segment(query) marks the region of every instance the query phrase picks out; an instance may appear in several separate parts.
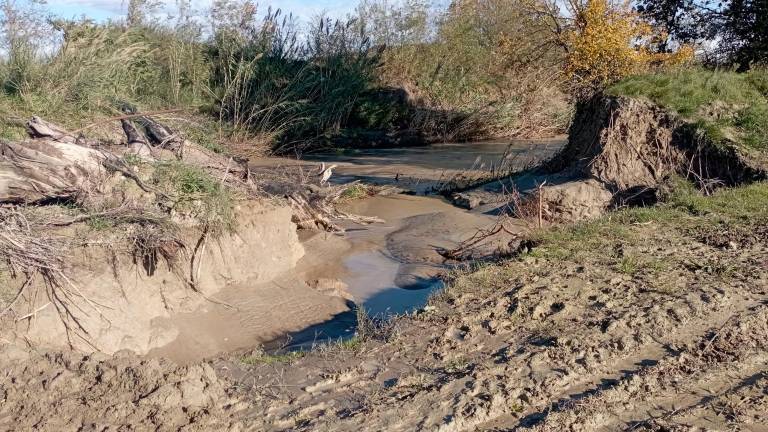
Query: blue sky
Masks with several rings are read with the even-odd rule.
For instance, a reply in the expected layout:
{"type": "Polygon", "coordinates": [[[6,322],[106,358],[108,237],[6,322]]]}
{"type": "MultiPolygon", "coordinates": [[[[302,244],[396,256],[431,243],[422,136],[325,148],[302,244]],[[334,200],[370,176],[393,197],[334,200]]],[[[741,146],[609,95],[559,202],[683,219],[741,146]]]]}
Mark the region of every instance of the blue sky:
{"type": "MultiPolygon", "coordinates": [[[[100,21],[111,18],[116,18],[124,15],[127,7],[128,0],[47,0],[47,9],[56,15],[66,18],[85,16],[100,21]]],[[[352,10],[357,4],[356,0],[263,0],[257,2],[260,8],[266,9],[266,7],[280,8],[285,12],[291,12],[302,19],[310,18],[317,14],[324,12],[333,17],[341,17],[352,10]]],[[[211,0],[193,0],[193,4],[196,9],[203,10],[209,6],[211,0]]],[[[171,6],[175,5],[175,0],[165,0],[171,6]]]]}

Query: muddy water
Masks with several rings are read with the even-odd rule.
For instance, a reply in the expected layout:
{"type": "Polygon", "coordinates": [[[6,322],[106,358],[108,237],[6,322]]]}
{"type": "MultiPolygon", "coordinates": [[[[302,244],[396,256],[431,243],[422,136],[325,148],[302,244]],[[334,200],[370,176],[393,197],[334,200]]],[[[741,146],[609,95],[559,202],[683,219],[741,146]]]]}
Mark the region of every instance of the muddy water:
{"type": "MultiPolygon", "coordinates": [[[[441,285],[434,278],[446,268],[435,248],[451,248],[472,235],[479,229],[494,223],[495,218],[480,212],[469,212],[456,207],[437,196],[400,195],[380,196],[350,203],[345,210],[352,213],[382,218],[386,223],[363,227],[350,226],[346,238],[353,246],[344,259],[344,273],[342,277],[357,304],[374,315],[401,314],[422,306],[432,291],[441,285]]],[[[486,172],[502,168],[513,169],[550,156],[564,144],[565,138],[539,140],[492,141],[486,142],[441,144],[423,147],[384,149],[347,150],[342,152],[305,155],[305,160],[338,165],[332,181],[342,183],[358,180],[373,183],[393,185],[417,193],[423,192],[457,172],[486,172]]]]}
{"type": "Polygon", "coordinates": [[[422,148],[371,150],[342,154],[326,154],[312,155],[309,162],[272,159],[257,161],[255,165],[267,169],[289,165],[316,165],[320,162],[339,164],[332,180],[338,183],[360,180],[371,183],[391,184],[416,193],[373,197],[346,203],[344,210],[351,213],[381,218],[385,222],[366,226],[347,224],[345,234],[303,233],[302,243],[306,252],[294,271],[271,283],[255,286],[244,284],[227,287],[215,296],[222,304],[210,304],[203,310],[174,319],[180,333],[175,342],[152,353],[184,363],[195,361],[225,351],[232,351],[262,344],[268,349],[307,347],[325,340],[353,336],[356,323],[355,307],[364,309],[372,316],[383,317],[410,312],[424,305],[431,294],[442,285],[437,277],[448,268],[436,248],[452,248],[481,229],[493,225],[496,217],[477,211],[468,211],[455,207],[440,197],[422,194],[451,172],[494,169],[505,157],[512,160],[546,157],[562,145],[561,139],[510,143],[449,144],[422,148]]]}
{"type": "MultiPolygon", "coordinates": [[[[338,165],[331,180],[339,184],[353,181],[396,186],[412,193],[368,198],[347,204],[345,210],[351,213],[382,218],[384,223],[366,226],[348,225],[343,239],[348,245],[345,253],[335,257],[339,260],[313,276],[342,281],[345,291],[358,307],[375,317],[386,317],[410,312],[423,306],[433,292],[443,286],[438,276],[449,267],[437,252],[437,248],[451,249],[480,230],[492,226],[496,220],[494,216],[477,211],[468,211],[455,207],[439,196],[426,195],[431,189],[456,173],[486,173],[491,170],[519,168],[534,161],[549,157],[564,144],[563,138],[544,140],[528,140],[434,145],[426,147],[390,149],[373,149],[306,155],[305,161],[338,165]]],[[[354,334],[355,317],[350,313],[339,315],[328,321],[274,340],[267,347],[306,346],[323,339],[354,334]]]]}
{"type": "Polygon", "coordinates": [[[518,169],[530,164],[534,161],[544,159],[555,153],[566,142],[564,136],[550,139],[493,141],[469,143],[450,143],[419,147],[384,149],[345,150],[340,152],[308,154],[303,156],[304,160],[338,165],[332,181],[342,183],[358,180],[374,184],[391,184],[417,192],[428,192],[433,185],[449,178],[457,172],[486,172],[491,170],[518,169]]]}
{"type": "Polygon", "coordinates": [[[376,197],[356,202],[348,206],[348,211],[364,215],[375,215],[384,219],[385,223],[350,230],[346,236],[354,247],[344,260],[346,275],[342,278],[349,286],[348,290],[358,304],[374,315],[401,314],[422,306],[433,289],[440,286],[435,277],[446,268],[443,259],[436,251],[437,247],[450,248],[472,235],[477,229],[493,223],[494,217],[481,214],[473,214],[457,208],[439,198],[396,195],[394,196],[376,197]]]}

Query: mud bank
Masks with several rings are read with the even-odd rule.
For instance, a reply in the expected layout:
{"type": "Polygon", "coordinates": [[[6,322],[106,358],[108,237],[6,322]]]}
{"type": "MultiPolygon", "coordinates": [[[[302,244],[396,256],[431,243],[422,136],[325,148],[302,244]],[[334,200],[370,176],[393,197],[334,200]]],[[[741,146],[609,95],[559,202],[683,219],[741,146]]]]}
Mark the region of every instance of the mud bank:
{"type": "MultiPolygon", "coordinates": [[[[8,344],[0,346],[0,428],[28,430],[132,430],[386,431],[637,430],[764,430],[768,422],[768,370],[768,188],[760,183],[704,196],[694,193],[665,206],[620,211],[595,221],[543,231],[543,240],[522,256],[457,275],[446,289],[415,314],[395,320],[381,337],[327,345],[318,350],[297,355],[272,355],[246,350],[182,367],[162,359],[142,359],[130,353],[81,355],[64,350],[33,352],[8,344]]],[[[374,278],[405,286],[438,267],[433,246],[455,242],[462,229],[485,221],[491,204],[466,212],[436,198],[397,196],[350,202],[348,209],[389,218],[386,224],[348,230],[347,237],[328,234],[301,236],[305,253],[290,276],[326,294],[355,294],[357,301],[370,304],[378,292],[355,288],[354,273],[360,277],[359,287],[369,289],[374,278]]],[[[238,316],[221,303],[206,303],[208,316],[199,324],[196,314],[168,318],[180,329],[175,344],[153,354],[188,356],[184,347],[193,345],[207,327],[234,338],[260,327],[246,318],[245,325],[213,325],[238,316]]],[[[246,286],[235,283],[210,297],[237,304],[236,311],[253,310],[252,321],[262,316],[282,325],[291,320],[276,307],[295,299],[247,304],[241,294],[246,286]]],[[[244,337],[227,346],[218,339],[208,345],[226,350],[254,340],[244,337]]],[[[279,274],[269,282],[289,293],[279,274]]],[[[615,172],[608,157],[605,173],[615,172]]],[[[602,136],[605,128],[596,128],[594,136],[602,136]]]]}
{"type": "Polygon", "coordinates": [[[550,158],[566,144],[567,137],[561,136],[547,139],[523,139],[460,143],[446,143],[414,148],[351,150],[335,153],[317,153],[304,155],[301,161],[285,158],[269,158],[252,161],[251,166],[257,171],[301,167],[309,176],[319,163],[337,164],[331,181],[340,184],[360,181],[369,184],[391,186],[422,195],[432,193],[456,179],[463,181],[476,181],[506,171],[523,169],[550,158]]]}
{"type": "Polygon", "coordinates": [[[347,207],[351,212],[364,215],[377,215],[387,222],[350,231],[348,237],[354,248],[345,264],[353,277],[363,277],[368,281],[350,280],[349,285],[355,287],[351,292],[363,305],[374,313],[384,313],[388,307],[391,313],[400,314],[421,306],[434,283],[434,279],[448,268],[444,258],[435,251],[439,248],[452,248],[478,230],[494,223],[493,216],[472,213],[457,208],[437,197],[420,197],[405,195],[375,197],[351,203],[347,207]],[[389,288],[402,290],[400,294],[403,298],[398,299],[396,294],[383,292],[389,288]],[[413,293],[426,289],[426,293],[413,293]],[[408,297],[418,300],[411,302],[408,297]]]}
{"type": "MultiPolygon", "coordinates": [[[[30,316],[12,323],[6,339],[14,343],[22,341],[44,349],[74,349],[85,353],[97,351],[110,354],[124,350],[188,364],[219,354],[265,345],[272,346],[308,346],[330,339],[353,336],[356,324],[355,305],[379,318],[411,312],[424,305],[431,294],[442,285],[438,277],[450,267],[436,249],[452,249],[478,230],[494,224],[494,216],[457,208],[440,197],[424,197],[396,194],[353,200],[340,207],[347,213],[379,217],[385,222],[369,225],[344,222],[345,234],[295,229],[289,208],[249,201],[236,210],[236,231],[203,241],[200,233],[190,228],[181,240],[188,246],[170,261],[161,254],[151,255],[148,260],[115,247],[102,232],[95,233],[82,226],[64,229],[58,234],[72,238],[96,234],[96,239],[71,250],[67,258],[69,279],[89,307],[78,320],[89,337],[83,339],[63,323],[60,312],[41,296],[22,306],[30,316]],[[192,274],[196,281],[193,287],[188,283],[192,274]]],[[[29,292],[43,291],[45,287],[39,279],[29,292]]]]}
{"type": "MultiPolygon", "coordinates": [[[[377,216],[384,222],[364,226],[349,224],[344,234],[312,233],[303,240],[307,253],[297,265],[294,275],[321,292],[345,298],[370,316],[379,319],[388,319],[394,316],[412,313],[425,305],[430,296],[443,286],[442,277],[456,264],[447,261],[437,252],[438,248],[452,249],[479,230],[492,226],[496,220],[493,216],[470,212],[456,207],[439,197],[428,197],[398,194],[387,196],[375,196],[350,202],[341,206],[344,211],[364,216],[377,216]]],[[[265,349],[282,351],[286,349],[305,348],[354,336],[358,319],[352,310],[335,315],[327,321],[280,337],[265,344],[265,349]]]]}
{"type": "Polygon", "coordinates": [[[768,304],[768,279],[765,265],[768,253],[765,235],[745,242],[733,236],[737,248],[724,248],[703,239],[694,231],[656,223],[622,226],[622,235],[614,239],[610,231],[595,231],[600,240],[574,242],[571,253],[543,250],[524,259],[485,268],[458,279],[451,288],[417,316],[401,320],[388,341],[309,354],[286,363],[243,363],[231,358],[213,362],[218,372],[244,386],[254,404],[251,411],[254,429],[324,431],[434,431],[561,430],[564,424],[575,430],[659,430],[658,425],[694,425],[709,430],[724,430],[735,424],[753,426],[754,431],[768,423],[764,385],[768,304]],[[731,397],[741,397],[743,401],[734,411],[721,411],[731,397]],[[723,405],[709,406],[711,396],[723,405]]]}
{"type": "Polygon", "coordinates": [[[0,429],[6,431],[152,430],[175,431],[237,431],[242,424],[233,416],[242,405],[227,383],[218,378],[212,368],[207,364],[179,367],[167,360],[141,359],[127,353],[111,356],[99,353],[85,355],[80,353],[42,350],[31,351],[11,345],[2,345],[0,349],[0,360],[3,370],[0,386],[0,429]]]}
{"type": "Polygon", "coordinates": [[[486,203],[490,206],[513,187],[530,196],[536,193],[538,185],[544,185],[541,190],[544,217],[554,222],[570,222],[598,217],[609,210],[626,206],[654,204],[664,189],[666,181],[672,176],[681,176],[696,182],[703,188],[738,185],[768,178],[768,160],[764,153],[727,139],[716,141],[706,135],[699,127],[674,113],[647,100],[616,96],[599,95],[580,104],[570,128],[568,142],[553,158],[540,166],[514,175],[502,182],[492,182],[462,193],[456,199],[461,202],[486,203]]]}
{"type": "MultiPolygon", "coordinates": [[[[199,233],[189,232],[184,240],[187,245],[198,245],[194,256],[192,250],[184,251],[173,265],[159,257],[155,262],[141,261],[110,246],[108,241],[74,248],[67,257],[69,281],[82,297],[84,311],[77,317],[89,336],[86,340],[77,337],[63,325],[60,314],[47,300],[39,299],[24,306],[33,313],[28,319],[17,320],[4,337],[10,341],[23,340],[33,345],[48,348],[73,348],[86,352],[98,351],[110,354],[126,349],[141,355],[158,349],[176,359],[186,359],[193,351],[197,359],[230,348],[247,346],[281,333],[322,321],[345,307],[344,303],[320,294],[305,285],[294,283],[286,275],[294,269],[305,252],[299,240],[288,208],[248,201],[237,209],[237,227],[235,231],[207,241],[201,247],[199,233]],[[184,273],[195,272],[196,284],[191,288],[184,273]],[[220,306],[230,312],[225,318],[210,311],[220,306]],[[262,299],[263,305],[242,304],[242,299],[262,299]],[[251,322],[242,322],[249,313],[254,316],[251,322]],[[230,334],[230,339],[217,337],[222,334],[230,334]],[[184,349],[174,350],[183,343],[184,349]]],[[[38,279],[28,292],[44,292],[45,288],[38,279]]],[[[76,230],[66,230],[60,235],[78,236],[76,230]]]]}

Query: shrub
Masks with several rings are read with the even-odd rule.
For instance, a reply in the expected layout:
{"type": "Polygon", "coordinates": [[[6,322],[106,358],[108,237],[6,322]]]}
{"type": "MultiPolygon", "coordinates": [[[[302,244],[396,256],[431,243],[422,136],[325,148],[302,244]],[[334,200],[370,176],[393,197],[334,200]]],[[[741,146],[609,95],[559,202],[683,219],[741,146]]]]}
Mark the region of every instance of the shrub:
{"type": "Polygon", "coordinates": [[[683,46],[673,53],[654,53],[652,44],[658,39],[651,26],[632,10],[629,2],[614,2],[610,0],[588,0],[584,6],[578,5],[573,6],[574,28],[564,35],[568,49],[568,54],[565,67],[567,73],[576,81],[577,91],[588,93],[601,88],[632,74],[647,72],[654,67],[677,65],[685,63],[693,58],[693,49],[688,46],[683,46]]]}
{"type": "Polygon", "coordinates": [[[387,46],[378,79],[385,86],[404,88],[417,108],[410,124],[433,135],[441,136],[446,140],[479,138],[493,136],[546,135],[563,131],[570,119],[570,108],[565,95],[560,89],[563,52],[554,31],[554,24],[543,11],[549,12],[548,3],[537,0],[495,0],[483,1],[467,0],[454,2],[446,11],[429,8],[428,2],[415,0],[398,4],[387,2],[366,2],[367,7],[359,9],[358,14],[368,33],[374,37],[374,45],[387,46]]]}
{"type": "Polygon", "coordinates": [[[250,128],[279,140],[284,149],[304,140],[309,142],[326,134],[338,131],[348,118],[359,95],[369,88],[374,69],[378,61],[376,54],[370,51],[367,39],[355,32],[352,22],[334,22],[326,18],[319,18],[310,29],[306,40],[300,41],[291,17],[281,17],[280,11],[270,11],[262,22],[244,22],[245,27],[237,30],[225,28],[218,31],[209,53],[212,63],[211,87],[214,92],[220,115],[240,127],[250,128]]]}

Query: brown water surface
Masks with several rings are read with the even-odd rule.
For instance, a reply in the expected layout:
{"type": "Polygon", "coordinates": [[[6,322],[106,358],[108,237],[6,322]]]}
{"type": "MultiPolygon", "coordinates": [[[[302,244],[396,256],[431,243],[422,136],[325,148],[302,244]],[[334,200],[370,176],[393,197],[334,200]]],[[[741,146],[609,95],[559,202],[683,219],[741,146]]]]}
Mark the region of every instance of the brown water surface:
{"type": "Polygon", "coordinates": [[[175,317],[173,323],[181,330],[177,341],[152,353],[186,363],[227,351],[251,347],[259,343],[271,348],[306,347],[318,342],[353,335],[356,322],[354,307],[364,308],[371,316],[382,317],[407,313],[423,306],[431,294],[442,286],[438,276],[449,268],[435,248],[452,248],[481,229],[492,226],[497,217],[478,211],[469,211],[454,206],[439,196],[424,194],[451,175],[460,172],[486,173],[506,163],[508,167],[549,156],[563,144],[563,140],[528,141],[445,144],[416,148],[367,150],[309,155],[303,160],[268,158],[251,162],[255,169],[315,169],[320,162],[337,165],[332,181],[338,183],[356,181],[397,186],[416,194],[381,195],[353,201],[344,205],[344,210],[351,213],[382,218],[384,223],[363,226],[347,223],[343,234],[303,233],[302,240],[306,253],[293,271],[270,283],[257,285],[241,284],[227,287],[215,296],[221,303],[211,303],[200,311],[175,317]],[[328,293],[311,289],[330,284],[344,297],[328,297],[328,293]],[[291,322],[317,322],[309,327],[292,328],[291,322]]]}

